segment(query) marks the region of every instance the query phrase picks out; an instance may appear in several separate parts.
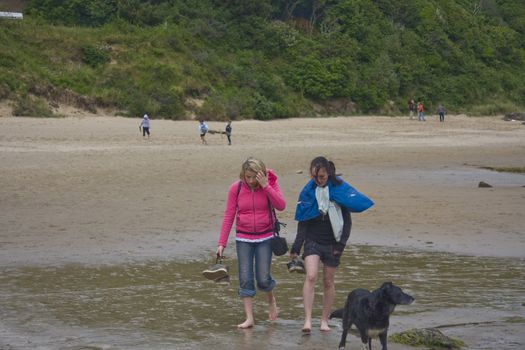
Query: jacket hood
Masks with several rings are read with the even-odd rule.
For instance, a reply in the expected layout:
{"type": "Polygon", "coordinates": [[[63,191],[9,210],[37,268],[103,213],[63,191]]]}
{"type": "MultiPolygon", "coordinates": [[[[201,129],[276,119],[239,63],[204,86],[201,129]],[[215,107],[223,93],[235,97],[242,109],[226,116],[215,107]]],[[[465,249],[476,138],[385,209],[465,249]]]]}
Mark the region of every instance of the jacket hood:
{"type": "Polygon", "coordinates": [[[274,169],[267,169],[267,172],[268,184],[273,187],[277,182],[278,177],[277,176],[273,170],[274,169]]]}

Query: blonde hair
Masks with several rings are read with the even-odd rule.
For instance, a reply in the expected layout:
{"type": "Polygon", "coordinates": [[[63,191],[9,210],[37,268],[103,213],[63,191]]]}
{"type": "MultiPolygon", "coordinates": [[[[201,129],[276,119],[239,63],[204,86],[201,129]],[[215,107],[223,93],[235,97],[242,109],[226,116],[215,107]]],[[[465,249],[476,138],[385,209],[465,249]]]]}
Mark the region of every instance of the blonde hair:
{"type": "Polygon", "coordinates": [[[251,157],[250,157],[244,161],[241,167],[240,177],[241,181],[245,179],[245,172],[247,171],[251,171],[257,174],[260,170],[261,171],[266,175],[267,170],[265,165],[261,160],[251,157]]]}

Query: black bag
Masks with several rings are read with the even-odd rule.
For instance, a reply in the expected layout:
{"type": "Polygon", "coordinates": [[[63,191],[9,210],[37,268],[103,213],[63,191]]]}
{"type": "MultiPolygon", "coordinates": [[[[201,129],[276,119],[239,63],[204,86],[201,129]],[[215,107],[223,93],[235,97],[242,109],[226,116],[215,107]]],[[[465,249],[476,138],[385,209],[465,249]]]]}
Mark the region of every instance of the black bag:
{"type": "Polygon", "coordinates": [[[286,227],[286,224],[279,222],[276,216],[275,210],[269,204],[270,216],[274,224],[274,229],[273,234],[274,236],[271,241],[271,246],[273,254],[277,256],[282,256],[288,252],[288,246],[287,242],[285,238],[280,236],[280,230],[281,226],[286,227]]]}
{"type": "Polygon", "coordinates": [[[283,237],[278,236],[274,236],[274,237],[271,241],[271,245],[273,254],[277,256],[281,256],[287,253],[288,249],[287,240],[283,237]]]}

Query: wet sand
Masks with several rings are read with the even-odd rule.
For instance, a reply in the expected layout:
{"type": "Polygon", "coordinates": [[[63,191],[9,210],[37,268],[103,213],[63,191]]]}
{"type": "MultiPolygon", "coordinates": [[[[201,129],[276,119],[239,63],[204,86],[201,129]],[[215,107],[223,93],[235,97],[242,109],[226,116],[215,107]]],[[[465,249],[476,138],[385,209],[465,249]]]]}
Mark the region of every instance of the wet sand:
{"type": "MultiPolygon", "coordinates": [[[[292,241],[295,228],[293,217],[296,198],[307,177],[309,160],[318,155],[325,155],[334,160],[343,178],[376,201],[376,205],[366,213],[354,214],[350,245],[388,247],[410,251],[445,252],[484,258],[511,258],[520,261],[525,258],[524,212],[525,208],[525,175],[492,172],[479,167],[523,167],[525,157],[525,127],[519,122],[505,122],[498,117],[470,118],[463,116],[447,116],[446,122],[441,124],[432,116],[424,123],[405,118],[369,117],[282,120],[269,122],[251,121],[233,122],[233,146],[228,146],[225,136],[207,135],[208,146],[200,145],[196,122],[152,120],[151,139],[143,139],[137,128],[141,120],[70,113],[70,117],[57,119],[13,118],[1,109],[0,126],[4,132],[0,136],[1,188],[0,264],[6,268],[61,266],[71,263],[97,267],[102,264],[134,264],[149,261],[210,261],[216,244],[228,185],[237,178],[241,162],[249,155],[261,158],[276,171],[289,206],[279,217],[289,224],[287,238],[292,241]],[[479,180],[491,183],[494,188],[478,188],[479,180]]],[[[513,327],[507,325],[492,328],[496,338],[513,327]]],[[[225,123],[209,122],[210,130],[223,130],[225,123]]],[[[459,335],[470,336],[466,328],[459,335]]],[[[235,256],[230,247],[226,254],[235,256]]]]}

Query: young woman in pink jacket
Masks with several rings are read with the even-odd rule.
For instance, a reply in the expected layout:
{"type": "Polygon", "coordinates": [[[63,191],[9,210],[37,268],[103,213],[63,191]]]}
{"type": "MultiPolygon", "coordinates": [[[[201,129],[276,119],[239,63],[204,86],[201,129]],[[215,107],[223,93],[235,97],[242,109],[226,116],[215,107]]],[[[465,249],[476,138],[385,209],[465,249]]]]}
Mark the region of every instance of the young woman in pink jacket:
{"type": "Polygon", "coordinates": [[[218,242],[217,255],[222,257],[234,220],[236,224],[236,245],[240,285],[239,290],[239,295],[242,299],[247,320],[237,326],[243,329],[253,327],[254,323],[253,310],[253,298],[256,293],[254,278],[259,290],[267,293],[270,320],[275,320],[278,314],[276,301],[273,292],[276,283],[271,274],[271,267],[272,253],[270,241],[273,237],[273,219],[270,206],[280,211],[284,210],[286,204],[278,184],[277,177],[271,169],[267,169],[263,162],[254,158],[249,158],[241,165],[240,180],[230,185],[220,234],[218,242]]]}

